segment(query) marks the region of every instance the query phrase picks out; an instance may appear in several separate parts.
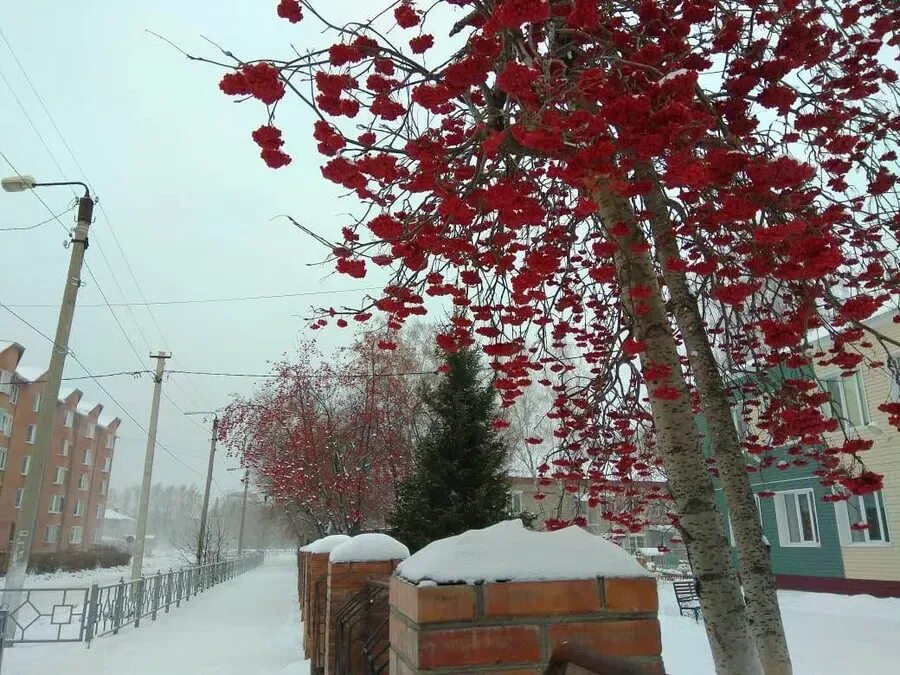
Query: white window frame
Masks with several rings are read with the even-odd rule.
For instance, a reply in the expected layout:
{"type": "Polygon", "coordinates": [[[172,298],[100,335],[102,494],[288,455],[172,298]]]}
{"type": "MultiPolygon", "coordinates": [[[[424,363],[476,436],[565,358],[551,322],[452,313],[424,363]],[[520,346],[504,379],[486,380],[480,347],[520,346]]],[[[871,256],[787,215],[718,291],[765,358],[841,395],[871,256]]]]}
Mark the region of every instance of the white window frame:
{"type": "Polygon", "coordinates": [[[64,440],[62,445],[60,449],[60,456],[67,457],[69,456],[70,449],[71,445],[71,441],[67,440],[64,440]]]}
{"type": "Polygon", "coordinates": [[[55,477],[53,483],[57,485],[62,485],[65,481],[66,471],[66,467],[57,467],[55,477]]]}
{"type": "Polygon", "coordinates": [[[42,401],[42,394],[36,393],[34,396],[32,403],[32,412],[38,412],[42,401]]]}
{"type": "Polygon", "coordinates": [[[5,410],[0,410],[0,434],[4,435],[8,437],[11,435],[13,418],[5,410]]]}
{"type": "Polygon", "coordinates": [[[18,403],[20,392],[20,388],[16,383],[12,383],[10,387],[10,391],[9,398],[11,404],[15,405],[19,404],[18,403]]]}
{"type": "Polygon", "coordinates": [[[846,377],[838,375],[831,375],[821,379],[822,389],[827,393],[832,394],[828,387],[829,383],[836,383],[840,400],[838,404],[842,413],[840,417],[835,414],[834,404],[830,401],[824,405],[824,413],[828,419],[837,418],[842,425],[846,425],[852,428],[862,428],[870,424],[871,420],[865,388],[865,384],[859,371],[855,371],[853,375],[846,377]],[[852,411],[848,410],[846,392],[846,387],[851,384],[857,388],[857,395],[858,407],[852,411]],[[859,420],[860,424],[854,422],[854,416],[859,420]]]}
{"type": "Polygon", "coordinates": [[[109,473],[111,468],[111,462],[112,458],[108,456],[104,459],[104,463],[102,468],[102,472],[109,473]]]}
{"type": "MultiPolygon", "coordinates": [[[[894,545],[890,529],[890,523],[887,515],[883,490],[869,495],[853,495],[846,501],[839,501],[834,504],[841,547],[867,547],[886,548],[894,545]],[[853,541],[853,531],[851,527],[848,502],[857,501],[859,511],[863,518],[867,518],[864,498],[870,495],[874,500],[876,516],[880,520],[879,524],[883,536],[882,540],[871,540],[869,530],[855,530],[864,538],[860,541],[853,541]]],[[[868,523],[867,519],[859,522],[868,523]]]]}
{"type": "Polygon", "coordinates": [[[65,499],[63,495],[51,495],[49,508],[48,509],[48,513],[55,514],[59,514],[63,513],[65,504],[65,499]]]}
{"type": "Polygon", "coordinates": [[[821,536],[817,513],[816,503],[817,499],[814,490],[810,488],[789,490],[776,492],[773,498],[775,506],[777,527],[780,546],[790,548],[795,547],[799,548],[806,547],[821,547],[821,536]],[[800,507],[800,499],[801,495],[807,499],[810,508],[811,522],[814,540],[803,540],[796,542],[790,541],[790,531],[788,517],[788,505],[785,499],[785,495],[793,495],[796,519],[801,537],[803,532],[802,521],[802,513],[800,507]]]}
{"type": "Polygon", "coordinates": [[[85,431],[85,437],[89,439],[93,439],[95,437],[96,427],[97,426],[93,423],[90,422],[86,424],[85,431]]]}
{"type": "Polygon", "coordinates": [[[29,424],[27,428],[26,435],[26,444],[34,444],[36,440],[36,433],[37,431],[36,424],[29,424]]]}
{"type": "Polygon", "coordinates": [[[523,512],[522,501],[523,491],[510,491],[509,505],[510,511],[512,515],[516,516],[523,512]],[[518,510],[516,507],[516,502],[518,502],[518,510]]]}
{"type": "Polygon", "coordinates": [[[100,494],[102,495],[106,495],[108,487],[108,480],[103,480],[101,481],[100,490],[100,494]]]}
{"type": "Polygon", "coordinates": [[[19,488],[16,490],[15,505],[15,509],[20,510],[24,495],[24,488],[19,488]]]}
{"type": "Polygon", "coordinates": [[[80,499],[76,499],[73,509],[73,516],[80,517],[84,516],[85,509],[85,505],[84,500],[80,499]]]}
{"type": "Polygon", "coordinates": [[[26,476],[29,474],[31,466],[31,454],[23,456],[22,468],[20,474],[21,475],[26,476]]]}
{"type": "Polygon", "coordinates": [[[115,446],[116,436],[114,433],[110,432],[107,434],[105,448],[112,450],[115,446]]]}
{"type": "Polygon", "coordinates": [[[75,525],[70,528],[69,535],[68,543],[77,545],[82,543],[83,539],[83,526],[79,525],[75,525]]]}
{"type": "Polygon", "coordinates": [[[83,449],[82,465],[87,466],[91,466],[93,459],[93,453],[92,448],[88,447],[83,449]]]}
{"type": "Polygon", "coordinates": [[[89,479],[88,474],[82,473],[79,478],[79,482],[78,489],[82,491],[87,491],[89,488],[89,479]]]}
{"type": "Polygon", "coordinates": [[[74,411],[70,410],[66,410],[65,413],[64,423],[64,427],[68,428],[72,428],[74,424],[74,411]]]}
{"type": "Polygon", "coordinates": [[[96,510],[96,517],[98,520],[102,520],[104,516],[105,510],[105,508],[103,504],[98,504],[96,510]]]}
{"type": "Polygon", "coordinates": [[[48,525],[45,529],[44,543],[53,544],[58,543],[59,536],[59,532],[62,526],[59,525],[48,525]]]}
{"type": "Polygon", "coordinates": [[[0,471],[5,471],[7,463],[8,455],[8,448],[5,446],[0,446],[0,471]]]}
{"type": "Polygon", "coordinates": [[[10,371],[0,370],[0,393],[6,393],[11,399],[13,384],[13,373],[10,371]]]}

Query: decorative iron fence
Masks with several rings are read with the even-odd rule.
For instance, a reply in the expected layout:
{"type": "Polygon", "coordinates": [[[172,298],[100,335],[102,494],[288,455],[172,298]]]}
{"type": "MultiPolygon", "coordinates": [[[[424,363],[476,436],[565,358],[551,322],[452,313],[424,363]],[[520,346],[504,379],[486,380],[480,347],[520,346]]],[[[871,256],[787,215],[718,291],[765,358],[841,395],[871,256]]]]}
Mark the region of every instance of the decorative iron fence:
{"type": "Polygon", "coordinates": [[[336,654],[335,669],[336,675],[380,675],[387,672],[389,660],[389,601],[388,584],[380,581],[370,581],[343,606],[336,616],[336,654]]]}
{"type": "Polygon", "coordinates": [[[228,580],[261,564],[264,558],[262,551],[239,558],[181,569],[105,586],[93,585],[87,588],[42,588],[0,589],[0,607],[7,609],[5,637],[5,644],[37,642],[90,642],[93,638],[116,633],[130,623],[139,628],[141,620],[149,617],[155,621],[160,610],[167,613],[173,605],[177,606],[208,588],[228,580]]]}

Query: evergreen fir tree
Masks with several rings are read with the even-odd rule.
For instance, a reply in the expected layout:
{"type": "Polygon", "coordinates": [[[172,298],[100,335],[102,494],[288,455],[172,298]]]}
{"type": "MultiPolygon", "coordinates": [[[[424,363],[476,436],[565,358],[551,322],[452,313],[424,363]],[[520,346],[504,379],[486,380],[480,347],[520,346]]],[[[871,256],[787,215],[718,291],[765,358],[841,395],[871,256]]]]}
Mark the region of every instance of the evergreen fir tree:
{"type": "Polygon", "coordinates": [[[415,551],[435,540],[462,533],[467,530],[488,527],[508,517],[508,481],[506,473],[508,450],[492,424],[496,416],[495,392],[491,384],[483,382],[479,375],[481,360],[477,350],[468,348],[443,356],[448,371],[425,394],[425,404],[433,416],[427,431],[416,447],[414,473],[400,488],[391,525],[397,538],[415,551]]]}

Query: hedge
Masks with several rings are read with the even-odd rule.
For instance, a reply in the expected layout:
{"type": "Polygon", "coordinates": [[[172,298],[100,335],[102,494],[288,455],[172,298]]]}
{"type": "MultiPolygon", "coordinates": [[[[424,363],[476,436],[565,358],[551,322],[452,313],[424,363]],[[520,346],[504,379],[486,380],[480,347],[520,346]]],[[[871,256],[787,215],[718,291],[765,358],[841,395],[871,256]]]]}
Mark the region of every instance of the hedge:
{"type": "MultiPolygon", "coordinates": [[[[53,573],[59,571],[74,571],[113,567],[128,564],[131,558],[131,554],[109,546],[96,546],[86,550],[66,550],[55,552],[40,552],[32,553],[29,560],[28,573],[39,574],[53,573]]],[[[0,552],[0,576],[5,575],[8,563],[8,552],[0,552]]]]}

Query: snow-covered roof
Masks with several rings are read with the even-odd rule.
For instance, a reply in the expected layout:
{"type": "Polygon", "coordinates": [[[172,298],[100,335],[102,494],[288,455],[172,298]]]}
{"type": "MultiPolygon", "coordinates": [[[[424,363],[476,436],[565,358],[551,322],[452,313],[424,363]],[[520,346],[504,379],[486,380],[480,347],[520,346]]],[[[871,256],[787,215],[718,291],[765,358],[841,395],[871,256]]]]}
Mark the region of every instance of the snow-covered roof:
{"type": "Polygon", "coordinates": [[[357,562],[372,561],[405,560],[410,554],[408,547],[388,535],[381,533],[362,533],[339,545],[330,552],[329,561],[334,562],[357,562]]]}
{"type": "Polygon", "coordinates": [[[117,521],[133,521],[133,518],[117,511],[107,508],[104,512],[104,520],[117,521]]]}
{"type": "Polygon", "coordinates": [[[95,402],[89,401],[83,399],[76,405],[77,412],[83,415],[88,415],[100,404],[95,402]]]}
{"type": "Polygon", "coordinates": [[[114,415],[109,414],[105,413],[101,413],[98,418],[98,423],[100,426],[107,427],[113,423],[118,418],[114,415]]]}
{"type": "Polygon", "coordinates": [[[74,388],[66,387],[61,387],[59,391],[59,395],[58,397],[59,401],[64,401],[69,398],[72,394],[77,392],[78,390],[74,388]]]}
{"type": "Polygon", "coordinates": [[[315,541],[301,548],[299,551],[311,553],[329,553],[335,548],[351,539],[348,535],[330,535],[315,541]]]}
{"type": "Polygon", "coordinates": [[[482,530],[472,530],[459,535],[431,543],[400,564],[397,570],[399,576],[413,583],[425,581],[447,584],[460,583],[472,584],[481,582],[586,579],[600,577],[646,577],[650,574],[627,552],[615,544],[575,526],[551,532],[535,532],[526,529],[519,519],[502,522],[482,530]]]}
{"type": "Polygon", "coordinates": [[[33,382],[41,379],[46,372],[46,368],[34,366],[27,366],[19,365],[16,370],[16,376],[21,380],[27,382],[33,382]]]}
{"type": "Polygon", "coordinates": [[[14,342],[6,341],[0,341],[0,352],[4,351],[11,347],[17,347],[20,351],[24,351],[24,347],[18,343],[14,342]]]}

